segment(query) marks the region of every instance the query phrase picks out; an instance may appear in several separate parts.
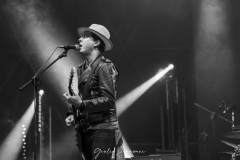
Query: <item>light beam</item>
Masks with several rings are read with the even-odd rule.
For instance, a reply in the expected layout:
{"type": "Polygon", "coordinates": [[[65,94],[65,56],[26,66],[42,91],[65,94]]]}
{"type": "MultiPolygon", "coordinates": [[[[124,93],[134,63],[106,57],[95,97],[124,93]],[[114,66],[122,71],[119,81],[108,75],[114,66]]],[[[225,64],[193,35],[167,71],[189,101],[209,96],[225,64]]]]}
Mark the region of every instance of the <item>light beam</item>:
{"type": "Polygon", "coordinates": [[[142,84],[133,90],[128,93],[127,94],[116,101],[117,111],[118,116],[119,116],[130,106],[143,94],[155,83],[160,79],[169,71],[173,69],[174,67],[171,63],[169,66],[164,69],[160,71],[154,76],[147,81],[142,84]]]}
{"type": "Polygon", "coordinates": [[[32,103],[28,109],[24,114],[20,120],[18,122],[10,133],[3,142],[0,147],[0,159],[3,160],[16,160],[21,150],[23,141],[22,137],[23,135],[22,131],[24,125],[25,131],[24,135],[28,130],[31,122],[34,115],[34,102],[32,102],[32,103]]]}

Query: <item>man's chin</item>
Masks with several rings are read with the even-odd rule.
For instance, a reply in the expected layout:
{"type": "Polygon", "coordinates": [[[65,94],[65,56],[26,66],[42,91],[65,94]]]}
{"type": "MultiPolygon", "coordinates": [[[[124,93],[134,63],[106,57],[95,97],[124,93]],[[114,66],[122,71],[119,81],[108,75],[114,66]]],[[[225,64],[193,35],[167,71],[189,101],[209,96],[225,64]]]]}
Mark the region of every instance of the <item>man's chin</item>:
{"type": "Polygon", "coordinates": [[[80,53],[84,53],[84,50],[80,49],[77,51],[80,53]]]}
{"type": "Polygon", "coordinates": [[[82,55],[87,55],[87,53],[83,50],[79,50],[78,52],[82,55]]]}
{"type": "Polygon", "coordinates": [[[80,53],[84,55],[88,55],[90,52],[87,50],[80,49],[79,52],[80,53]]]}

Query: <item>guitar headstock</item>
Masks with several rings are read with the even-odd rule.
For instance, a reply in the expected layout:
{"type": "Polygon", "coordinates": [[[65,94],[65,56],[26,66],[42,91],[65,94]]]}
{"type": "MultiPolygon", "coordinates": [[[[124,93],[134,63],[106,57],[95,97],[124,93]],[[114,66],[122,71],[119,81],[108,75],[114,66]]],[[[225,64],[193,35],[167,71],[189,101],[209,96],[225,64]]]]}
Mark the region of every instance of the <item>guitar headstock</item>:
{"type": "Polygon", "coordinates": [[[73,91],[72,86],[74,81],[75,73],[75,68],[73,67],[70,72],[69,78],[68,89],[71,96],[73,95],[73,91]]]}

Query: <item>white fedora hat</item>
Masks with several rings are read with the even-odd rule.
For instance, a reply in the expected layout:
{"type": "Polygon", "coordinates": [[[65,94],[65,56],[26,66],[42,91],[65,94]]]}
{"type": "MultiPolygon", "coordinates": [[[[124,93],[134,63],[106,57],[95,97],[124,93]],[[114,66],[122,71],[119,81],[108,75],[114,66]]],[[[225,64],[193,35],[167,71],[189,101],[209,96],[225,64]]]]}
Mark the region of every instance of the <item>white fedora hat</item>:
{"type": "Polygon", "coordinates": [[[84,33],[86,31],[92,32],[93,33],[99,37],[105,44],[105,51],[108,51],[112,49],[113,45],[111,41],[109,40],[110,38],[110,34],[108,30],[103,26],[98,24],[93,24],[89,27],[82,27],[77,29],[78,35],[81,37],[84,33]]]}

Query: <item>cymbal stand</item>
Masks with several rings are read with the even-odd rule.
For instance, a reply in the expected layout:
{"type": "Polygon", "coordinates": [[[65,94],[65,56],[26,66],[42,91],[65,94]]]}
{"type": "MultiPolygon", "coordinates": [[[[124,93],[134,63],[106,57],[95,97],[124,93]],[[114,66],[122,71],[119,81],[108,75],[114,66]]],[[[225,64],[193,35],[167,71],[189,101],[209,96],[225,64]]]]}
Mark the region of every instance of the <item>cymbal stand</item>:
{"type": "MultiPolygon", "coordinates": [[[[218,160],[218,149],[217,145],[216,141],[217,143],[216,138],[215,130],[214,119],[212,125],[213,138],[216,151],[216,155],[217,159],[218,160]]],[[[211,119],[212,117],[214,115],[211,115],[211,119]]]]}
{"type": "MultiPolygon", "coordinates": [[[[223,101],[219,107],[218,105],[218,109],[216,113],[214,112],[208,111],[212,113],[211,117],[211,121],[210,122],[201,134],[200,139],[199,137],[198,143],[200,143],[202,139],[204,140],[205,152],[205,160],[207,160],[207,148],[206,150],[208,135],[207,136],[206,132],[208,129],[213,123],[216,117],[218,116],[219,112],[224,105],[225,107],[226,103],[224,102],[223,101]]],[[[193,103],[197,106],[203,108],[206,110],[205,108],[195,103],[193,103]]],[[[214,137],[215,145],[216,148],[216,141],[214,137]]],[[[215,132],[213,132],[214,136],[215,138],[215,132]]],[[[218,155],[217,154],[217,159],[218,159],[218,155]]],[[[217,148],[215,149],[217,150],[217,148]]],[[[217,153],[217,151],[215,152],[217,153]]],[[[213,126],[214,128],[214,125],[213,126]]]]}
{"type": "Polygon", "coordinates": [[[231,160],[236,160],[236,157],[239,156],[240,152],[240,145],[238,145],[238,146],[235,150],[235,151],[232,155],[232,156],[231,160]]]}

